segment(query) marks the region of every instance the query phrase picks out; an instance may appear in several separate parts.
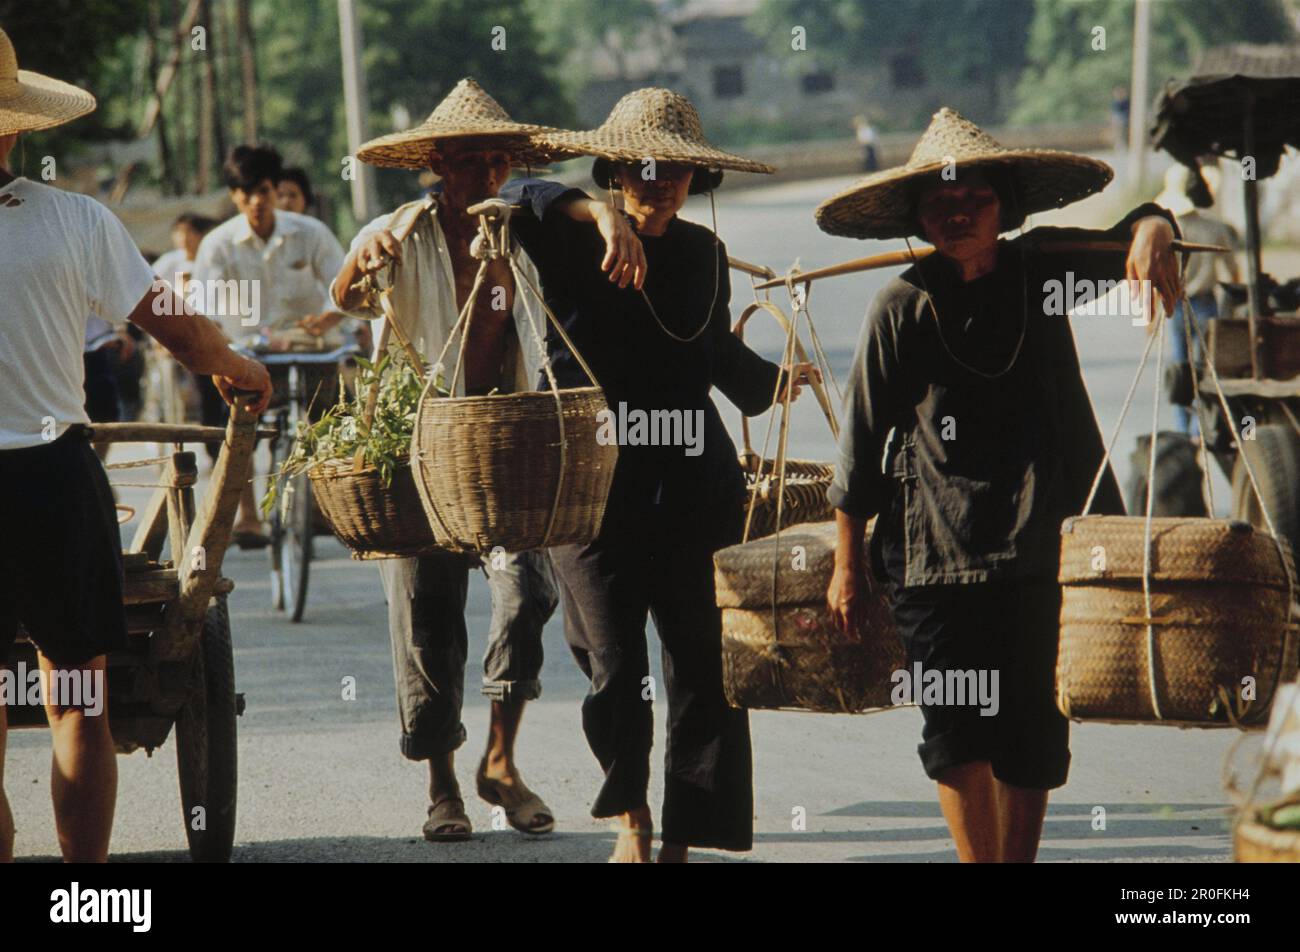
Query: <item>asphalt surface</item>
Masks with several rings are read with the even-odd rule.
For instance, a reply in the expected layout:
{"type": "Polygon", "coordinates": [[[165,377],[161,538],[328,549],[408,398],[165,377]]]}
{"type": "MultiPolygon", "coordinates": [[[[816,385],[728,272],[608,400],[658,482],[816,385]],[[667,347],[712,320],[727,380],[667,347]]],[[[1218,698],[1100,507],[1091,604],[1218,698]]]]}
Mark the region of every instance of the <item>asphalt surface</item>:
{"type": "MultiPolygon", "coordinates": [[[[580,732],[579,709],[586,682],[566,652],[558,616],[547,627],[543,698],[529,705],[518,749],[524,778],[546,799],[557,817],[557,832],[537,840],[493,827],[490,807],[473,795],[473,774],[486,737],[488,703],[470,686],[464,718],[470,737],[457,765],[476,836],[466,844],[430,845],[419,836],[427,802],[425,769],[400,757],[384,602],[375,565],[351,560],[337,541],[320,538],[305,622],[295,625],[271,611],[265,552],[231,552],[223,570],[238,583],[230,602],[238,686],[248,703],[240,724],[240,787],[236,862],[320,861],[511,862],[604,861],[615,839],[606,822],[589,817],[600,774],[580,732]],[[356,700],[342,700],[343,678],[355,677],[356,700]]],[[[914,708],[862,716],[759,712],[751,715],[755,752],[755,848],[750,855],[699,851],[705,861],[954,861],[954,849],[916,754],[921,718],[914,708]]],[[[1089,724],[1073,726],[1071,781],[1052,797],[1040,857],[1044,861],[1225,861],[1231,852],[1221,765],[1235,732],[1089,724]]],[[[845,184],[837,180],[752,190],[723,198],[718,224],[734,255],[782,269],[800,248],[805,270],[885,247],[830,238],[817,231],[809,212],[814,203],[845,184]]],[[[187,861],[174,754],[170,743],[149,757],[142,752],[119,758],[120,783],[112,856],[119,861],[187,861]]],[[[17,856],[49,860],[58,856],[49,796],[49,740],[43,731],[21,731],[11,734],[5,782],[18,823],[17,856]]],[[[1144,333],[1115,318],[1075,323],[1085,371],[1103,430],[1109,434],[1136,364],[1144,333]]],[[[822,282],[810,302],[833,366],[842,378],[869,298],[885,279],[879,274],[822,282]]],[[[832,444],[811,400],[804,400],[795,419],[791,454],[829,459],[832,444]]],[[[471,682],[476,682],[489,610],[487,587],[480,574],[470,591],[471,682]]],[[[1134,436],[1150,425],[1150,396],[1120,434],[1118,466],[1122,478],[1134,436]]],[[[779,352],[780,332],[755,326],[748,339],[769,356],[779,352]]],[[[742,276],[735,276],[733,312],[750,296],[742,276]]],[[[696,201],[687,216],[708,222],[709,207],[696,201]]],[[[122,490],[123,501],[142,503],[144,490],[122,490]]],[[[660,770],[655,769],[651,804],[660,802],[660,770]]],[[[1226,506],[1226,485],[1218,481],[1219,510],[1226,506]]],[[[724,404],[723,415],[735,424],[736,412],[724,404]]],[[[1119,217],[1097,211],[1098,222],[1119,217]]]]}

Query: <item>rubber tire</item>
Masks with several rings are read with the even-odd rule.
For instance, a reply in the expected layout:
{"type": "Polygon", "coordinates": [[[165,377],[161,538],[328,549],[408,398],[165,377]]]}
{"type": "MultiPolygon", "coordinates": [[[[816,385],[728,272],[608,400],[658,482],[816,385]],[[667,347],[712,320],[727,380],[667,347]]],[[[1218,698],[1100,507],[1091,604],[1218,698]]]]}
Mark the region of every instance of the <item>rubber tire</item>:
{"type": "Polygon", "coordinates": [[[237,707],[229,617],[225,595],[215,597],[205,617],[191,681],[191,695],[178,713],[175,725],[178,769],[184,823],[191,857],[196,862],[229,862],[235,835],[237,787],[237,707]],[[192,829],[193,809],[199,805],[205,808],[205,830],[192,829]]]}
{"type": "Polygon", "coordinates": [[[1300,536],[1300,439],[1290,425],[1266,424],[1257,426],[1254,440],[1240,440],[1238,457],[1234,464],[1232,484],[1233,517],[1265,528],[1259,505],[1251,486],[1240,454],[1247,454],[1259,486],[1264,503],[1280,534],[1286,538],[1294,551],[1300,536]]]}
{"type": "Polygon", "coordinates": [[[281,551],[281,578],[284,584],[291,621],[300,623],[304,614],[307,594],[310,564],[313,553],[314,523],[314,508],[310,479],[305,475],[293,477],[293,496],[289,508],[289,522],[284,526],[283,545],[281,551]]]}
{"type": "MultiPolygon", "coordinates": [[[[1202,487],[1204,477],[1199,453],[1185,434],[1162,430],[1157,441],[1156,481],[1163,491],[1157,491],[1153,515],[1160,517],[1203,517],[1207,515],[1202,487]],[[1184,496],[1186,505],[1177,504],[1184,496]]],[[[1146,515],[1147,479],[1150,461],[1150,441],[1144,445],[1140,440],[1130,456],[1130,474],[1124,489],[1126,511],[1131,515],[1146,515]]]]}

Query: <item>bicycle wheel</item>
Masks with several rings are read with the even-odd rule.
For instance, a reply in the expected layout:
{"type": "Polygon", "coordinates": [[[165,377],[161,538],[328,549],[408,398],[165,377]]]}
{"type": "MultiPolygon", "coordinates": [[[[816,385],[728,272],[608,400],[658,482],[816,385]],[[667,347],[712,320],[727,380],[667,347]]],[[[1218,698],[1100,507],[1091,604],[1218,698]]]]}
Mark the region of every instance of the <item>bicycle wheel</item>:
{"type": "MultiPolygon", "coordinates": [[[[286,589],[283,568],[283,550],[285,538],[284,521],[284,498],[278,495],[270,515],[268,556],[270,561],[270,587],[272,610],[284,611],[286,602],[286,589]]],[[[274,479],[289,452],[289,441],[285,434],[285,419],[282,414],[276,421],[282,435],[275,437],[270,447],[272,465],[270,478],[274,479]]],[[[280,494],[286,490],[286,486],[280,485],[280,494]]]]}
{"type": "Polygon", "coordinates": [[[285,607],[293,622],[301,622],[305,608],[310,563],[313,549],[312,541],[314,536],[312,493],[309,476],[299,475],[288,480],[287,517],[284,521],[281,563],[285,607]]]}

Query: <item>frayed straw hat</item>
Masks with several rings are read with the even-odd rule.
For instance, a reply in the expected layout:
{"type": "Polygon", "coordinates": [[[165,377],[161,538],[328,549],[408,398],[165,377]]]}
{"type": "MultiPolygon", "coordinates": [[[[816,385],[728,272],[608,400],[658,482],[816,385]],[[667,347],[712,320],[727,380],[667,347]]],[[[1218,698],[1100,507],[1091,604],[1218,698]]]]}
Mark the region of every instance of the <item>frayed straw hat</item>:
{"type": "Polygon", "coordinates": [[[0,28],[0,136],[52,128],[92,112],[97,106],[93,95],[73,85],[30,71],[19,69],[14,48],[7,34],[0,28]]]}
{"type": "MultiPolygon", "coordinates": [[[[668,89],[649,87],[630,92],[617,102],[603,124],[594,130],[579,132],[544,132],[535,136],[535,141],[548,148],[596,156],[598,161],[592,175],[603,186],[611,175],[610,162],[637,162],[650,158],[667,163],[689,164],[713,171],[728,170],[767,173],[775,171],[774,167],[717,149],[705,139],[697,110],[688,99],[668,89]]],[[[711,179],[716,185],[719,175],[711,179]]]]}
{"type": "Polygon", "coordinates": [[[407,130],[378,137],[364,144],[358,149],[357,158],[376,166],[417,170],[427,169],[440,144],[448,139],[467,138],[500,140],[493,144],[512,154],[512,163],[517,166],[539,165],[554,161],[555,157],[534,145],[529,136],[547,129],[543,126],[514,122],[502,107],[471,78],[461,80],[422,123],[407,130]]]}
{"type": "Polygon", "coordinates": [[[1003,173],[1014,190],[1014,209],[1004,209],[1004,231],[1019,227],[1027,214],[1059,208],[1104,189],[1113,177],[1113,170],[1103,161],[1062,151],[1042,149],[1008,149],[952,109],[945,107],[935,114],[905,165],[870,174],[848,189],[822,202],[814,212],[819,227],[829,234],[849,237],[882,239],[918,236],[920,230],[914,207],[914,190],[920,182],[934,178],[952,162],[958,171],[976,168],[1003,173]]]}

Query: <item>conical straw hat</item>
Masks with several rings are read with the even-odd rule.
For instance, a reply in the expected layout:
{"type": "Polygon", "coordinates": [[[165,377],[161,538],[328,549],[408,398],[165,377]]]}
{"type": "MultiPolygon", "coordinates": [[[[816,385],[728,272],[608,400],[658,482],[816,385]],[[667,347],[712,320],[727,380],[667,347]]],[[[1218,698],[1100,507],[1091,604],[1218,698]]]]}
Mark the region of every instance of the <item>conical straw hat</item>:
{"type": "Polygon", "coordinates": [[[422,123],[407,130],[378,137],[362,145],[356,154],[360,160],[376,166],[420,170],[427,169],[441,142],[454,138],[491,138],[500,140],[499,147],[512,153],[512,163],[518,166],[546,164],[556,158],[535,145],[530,139],[531,134],[546,130],[543,126],[514,122],[502,107],[471,78],[461,80],[422,123]]]}
{"type": "Polygon", "coordinates": [[[19,69],[14,48],[7,34],[0,28],[0,136],[46,129],[63,124],[93,111],[97,106],[93,95],[73,85],[30,71],[19,69]]]}
{"type": "Polygon", "coordinates": [[[710,144],[704,137],[698,112],[688,99],[667,89],[652,87],[632,91],[618,101],[604,123],[596,129],[582,132],[542,132],[533,139],[546,147],[591,155],[617,162],[636,162],[646,158],[693,165],[707,168],[766,173],[776,171],[773,167],[719,150],[710,144]]]}
{"type": "Polygon", "coordinates": [[[1008,149],[952,109],[945,107],[935,114],[905,165],[870,174],[848,189],[822,202],[814,212],[819,227],[829,234],[859,238],[900,238],[920,234],[913,206],[915,185],[922,180],[931,179],[954,162],[957,171],[979,168],[1001,168],[1011,176],[1016,187],[1015,208],[1003,212],[1009,228],[1019,227],[1026,215],[1067,205],[1104,189],[1113,177],[1113,170],[1103,161],[1062,151],[1042,149],[1008,149]]]}

